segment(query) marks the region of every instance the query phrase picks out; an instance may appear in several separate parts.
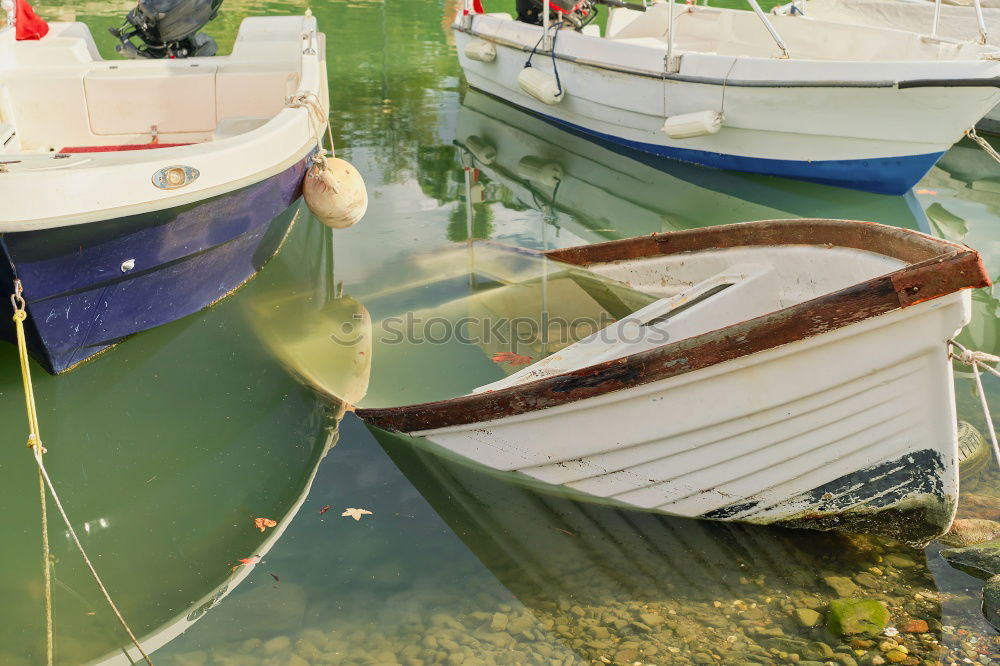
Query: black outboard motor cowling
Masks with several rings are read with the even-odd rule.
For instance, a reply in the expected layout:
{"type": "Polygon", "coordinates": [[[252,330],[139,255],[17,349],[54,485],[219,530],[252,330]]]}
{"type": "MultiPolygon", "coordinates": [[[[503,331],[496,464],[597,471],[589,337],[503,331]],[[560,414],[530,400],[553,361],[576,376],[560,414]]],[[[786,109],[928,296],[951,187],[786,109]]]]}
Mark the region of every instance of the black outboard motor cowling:
{"type": "Polygon", "coordinates": [[[130,11],[120,29],[109,29],[122,43],[116,46],[117,52],[129,58],[181,58],[197,56],[213,56],[217,51],[217,45],[210,36],[197,32],[216,16],[223,0],[140,0],[137,6],[130,11]],[[141,43],[137,45],[132,38],[138,39],[141,43]]]}
{"type": "MultiPolygon", "coordinates": [[[[567,22],[573,27],[578,29],[590,22],[597,16],[593,0],[550,0],[550,10],[551,18],[555,20],[563,20],[567,22]]],[[[543,1],[539,0],[516,0],[517,20],[538,25],[542,24],[543,1]]]]}

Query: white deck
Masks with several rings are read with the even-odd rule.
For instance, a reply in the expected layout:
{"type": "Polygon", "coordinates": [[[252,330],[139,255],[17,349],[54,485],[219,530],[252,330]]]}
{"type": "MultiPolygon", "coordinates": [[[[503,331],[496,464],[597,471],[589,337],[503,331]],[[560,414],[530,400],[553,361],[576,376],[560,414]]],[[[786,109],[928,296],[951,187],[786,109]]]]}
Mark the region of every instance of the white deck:
{"type": "Polygon", "coordinates": [[[285,170],[303,158],[316,144],[307,109],[286,108],[286,97],[299,92],[312,93],[328,108],[324,39],[312,17],[245,18],[230,56],[150,61],[104,61],[99,56],[88,28],[80,23],[53,23],[43,40],[16,42],[10,29],[0,31],[0,162],[6,162],[7,173],[0,173],[0,231],[17,231],[75,224],[181,205],[244,187],[285,170]],[[179,190],[165,191],[152,186],[152,175],[162,167],[180,164],[198,169],[200,178],[179,190]],[[77,153],[68,158],[56,157],[63,148],[149,144],[155,138],[161,144],[193,144],[147,150],[77,153]]]}

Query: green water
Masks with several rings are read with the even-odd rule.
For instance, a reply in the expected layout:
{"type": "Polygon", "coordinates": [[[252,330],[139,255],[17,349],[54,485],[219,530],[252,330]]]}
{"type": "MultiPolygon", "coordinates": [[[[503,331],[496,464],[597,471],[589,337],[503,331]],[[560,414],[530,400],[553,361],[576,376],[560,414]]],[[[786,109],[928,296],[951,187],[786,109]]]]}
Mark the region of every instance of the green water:
{"type": "MultiPolygon", "coordinates": [[[[666,163],[644,164],[555,129],[489,98],[464,90],[449,29],[451,6],[426,0],[350,1],[311,5],[328,40],[332,119],[339,153],[364,172],[372,202],[358,227],[330,235],[303,210],[283,250],[249,285],[213,309],[132,338],[100,359],[60,378],[34,370],[48,465],[75,527],[135,632],[152,638],[156,664],[466,664],[707,663],[786,663],[790,657],[754,650],[780,630],[787,639],[838,643],[796,622],[792,610],[830,600],[824,577],[880,570],[876,593],[900,613],[930,622],[929,638],[907,639],[922,663],[994,662],[993,632],[978,613],[979,582],[947,567],[932,544],[926,552],[845,536],[703,523],[593,506],[512,487],[369,430],[306,387],[318,386],[366,406],[438,397],[503,377],[489,345],[442,344],[429,355],[375,342],[340,348],[329,340],[347,320],[376,331],[387,318],[469,295],[470,271],[484,294],[498,271],[518,268],[512,259],[492,267],[472,238],[531,248],[566,246],[659,231],[763,218],[830,217],[870,219],[963,241],[982,251],[992,276],[1000,273],[1000,168],[972,144],[961,143],[907,197],[891,197],[666,163]],[[470,224],[463,161],[476,167],[470,224]],[[483,142],[497,149],[499,158],[487,166],[474,160],[483,142]],[[340,514],[351,506],[373,512],[355,521],[340,514]],[[565,174],[557,190],[543,175],[554,168],[565,174]],[[279,524],[262,534],[252,524],[260,516],[279,524]],[[253,568],[235,565],[255,554],[262,557],[253,568]],[[340,282],[348,299],[334,297],[340,282]]],[[[45,663],[36,478],[23,442],[23,403],[14,349],[0,353],[0,405],[8,453],[1,457],[0,665],[45,663]]],[[[51,515],[57,663],[75,664],[122,657],[123,635],[88,577],[57,518],[51,515]]],[[[106,57],[114,53],[106,27],[117,24],[129,3],[45,3],[38,8],[46,17],[87,22],[106,57]]],[[[228,2],[209,30],[227,51],[244,16],[302,12],[305,2],[228,2]]],[[[998,353],[997,300],[982,290],[963,340],[977,349],[998,353]]],[[[969,379],[959,378],[959,418],[984,426],[969,379]]],[[[969,485],[979,493],[1000,494],[1000,477],[987,474],[969,485]]],[[[536,305],[527,298],[516,313],[531,319],[536,305]]],[[[875,652],[839,653],[866,664],[875,652]]],[[[990,401],[1000,400],[1000,386],[988,379],[990,401]]]]}

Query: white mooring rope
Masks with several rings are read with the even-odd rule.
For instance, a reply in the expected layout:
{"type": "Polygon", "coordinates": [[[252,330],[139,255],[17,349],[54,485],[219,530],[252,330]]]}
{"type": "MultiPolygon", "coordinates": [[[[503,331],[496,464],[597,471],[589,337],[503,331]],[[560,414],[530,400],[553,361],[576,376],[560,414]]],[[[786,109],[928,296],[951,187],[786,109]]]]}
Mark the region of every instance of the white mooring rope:
{"type": "MultiPolygon", "coordinates": [[[[995,148],[984,139],[977,134],[975,128],[970,128],[963,133],[969,138],[978,143],[981,148],[996,161],[1000,164],[1000,152],[999,154],[995,148]]],[[[977,354],[982,352],[973,352],[977,354]]]]}
{"type": "Polygon", "coordinates": [[[1000,363],[1000,357],[979,351],[970,350],[951,339],[948,343],[958,349],[960,354],[949,352],[950,357],[972,367],[983,412],[989,432],[995,459],[1000,466],[1000,449],[979,371],[980,367],[1000,378],[1000,372],[989,364],[1000,363]]]}
{"type": "Polygon", "coordinates": [[[290,96],[285,101],[285,106],[289,108],[305,108],[309,113],[309,118],[312,129],[313,135],[317,140],[317,146],[320,156],[325,154],[323,147],[323,132],[325,128],[329,142],[331,156],[334,151],[334,143],[331,124],[323,109],[321,101],[315,93],[309,92],[301,92],[290,96]]]}

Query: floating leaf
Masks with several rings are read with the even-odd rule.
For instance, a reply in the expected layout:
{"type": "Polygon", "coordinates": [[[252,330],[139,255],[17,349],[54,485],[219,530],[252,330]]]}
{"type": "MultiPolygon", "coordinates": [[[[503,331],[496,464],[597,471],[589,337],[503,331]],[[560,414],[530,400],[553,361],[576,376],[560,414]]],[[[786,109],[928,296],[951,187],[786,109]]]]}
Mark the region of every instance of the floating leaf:
{"type": "Polygon", "coordinates": [[[576,536],[575,534],[567,530],[560,528],[554,528],[561,532],[570,536],[576,536]]]}
{"type": "Polygon", "coordinates": [[[272,573],[269,572],[269,574],[276,582],[280,582],[280,580],[278,576],[276,574],[272,573]]]}
{"type": "Polygon", "coordinates": [[[277,523],[276,521],[266,518],[255,518],[254,523],[257,528],[263,533],[266,528],[276,527],[277,523]]]}
{"type": "Polygon", "coordinates": [[[340,515],[345,516],[349,516],[353,518],[357,521],[360,521],[362,515],[372,515],[372,512],[365,509],[355,508],[348,508],[340,515]]]}
{"type": "Polygon", "coordinates": [[[247,558],[243,558],[239,559],[237,564],[232,567],[233,572],[241,566],[246,565],[254,565],[260,560],[259,556],[254,555],[247,558]]]}
{"type": "Polygon", "coordinates": [[[513,352],[499,352],[493,356],[491,360],[495,363],[507,363],[513,366],[526,365],[531,364],[533,361],[531,357],[517,354],[513,352]]]}
{"type": "Polygon", "coordinates": [[[325,505],[320,509],[319,514],[322,515],[329,511],[331,507],[330,505],[325,505]]]}

